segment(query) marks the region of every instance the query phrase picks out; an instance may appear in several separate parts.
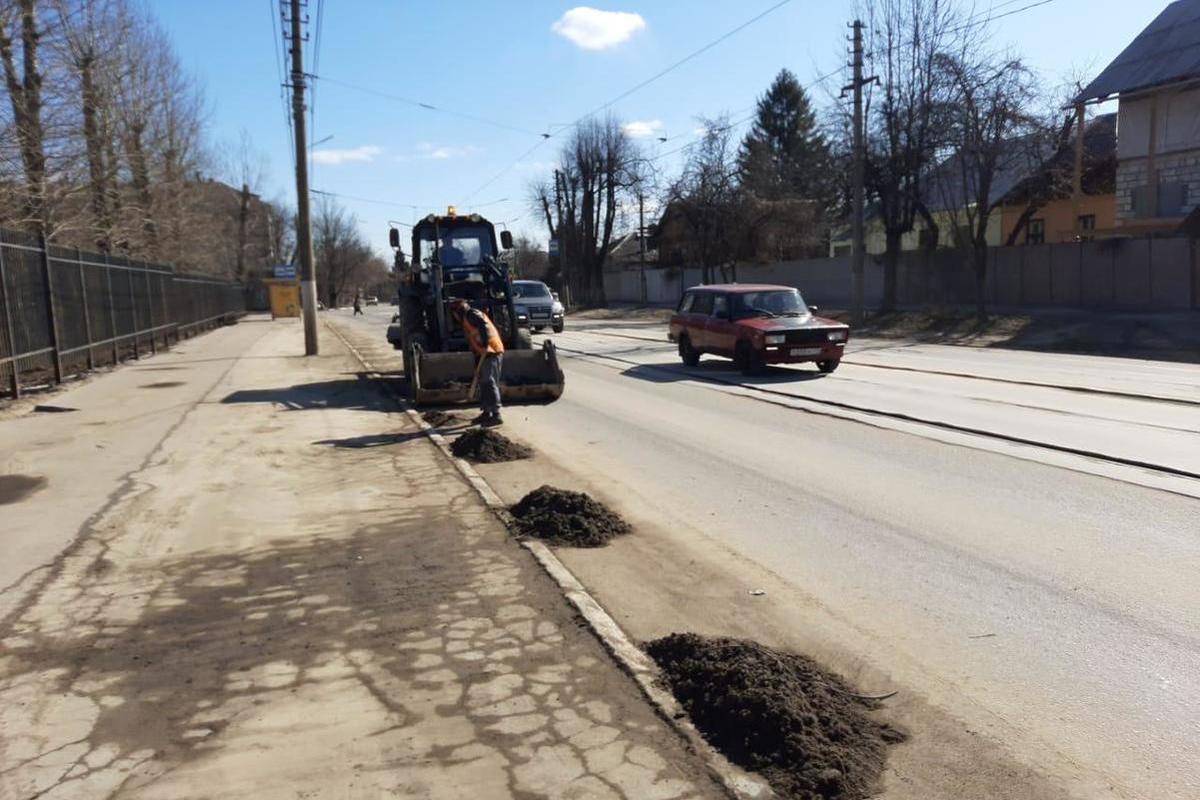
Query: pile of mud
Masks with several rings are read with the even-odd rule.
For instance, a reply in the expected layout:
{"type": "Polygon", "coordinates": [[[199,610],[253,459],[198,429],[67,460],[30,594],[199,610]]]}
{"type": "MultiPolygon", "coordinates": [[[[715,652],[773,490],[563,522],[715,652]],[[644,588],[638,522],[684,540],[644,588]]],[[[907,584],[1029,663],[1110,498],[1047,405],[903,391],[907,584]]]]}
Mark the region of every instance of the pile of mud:
{"type": "Polygon", "coordinates": [[[451,412],[438,409],[433,409],[422,413],[422,419],[428,424],[433,427],[439,427],[454,423],[460,420],[459,416],[451,412]]]}
{"type": "Polygon", "coordinates": [[[511,440],[492,429],[476,428],[462,434],[451,444],[451,451],[455,456],[468,459],[477,463],[498,463],[530,458],[533,454],[532,449],[511,440]]]}
{"type": "Polygon", "coordinates": [[[630,525],[620,516],[586,494],[559,489],[545,485],[528,494],[510,509],[518,533],[561,545],[584,547],[600,547],[615,537],[630,532],[630,525]]]}
{"type": "Polygon", "coordinates": [[[905,740],[904,733],[873,720],[867,713],[877,702],[857,698],[848,686],[804,656],[775,651],[754,642],[725,638],[709,638],[691,634],[672,634],[649,643],[646,649],[662,670],[668,685],[707,741],[737,765],[763,775],[781,797],[802,800],[866,798],[877,792],[887,753],[887,745],[905,740]]]}

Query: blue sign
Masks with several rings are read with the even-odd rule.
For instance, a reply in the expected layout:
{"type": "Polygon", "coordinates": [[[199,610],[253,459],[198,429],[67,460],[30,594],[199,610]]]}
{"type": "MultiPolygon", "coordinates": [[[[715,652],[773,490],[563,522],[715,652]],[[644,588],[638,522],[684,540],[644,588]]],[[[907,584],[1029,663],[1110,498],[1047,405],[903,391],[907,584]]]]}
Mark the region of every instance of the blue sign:
{"type": "Polygon", "coordinates": [[[555,238],[549,239],[548,254],[550,256],[559,256],[559,241],[555,238]]]}
{"type": "Polygon", "coordinates": [[[274,278],[281,280],[296,280],[296,268],[294,264],[277,264],[273,266],[274,274],[274,278]]]}

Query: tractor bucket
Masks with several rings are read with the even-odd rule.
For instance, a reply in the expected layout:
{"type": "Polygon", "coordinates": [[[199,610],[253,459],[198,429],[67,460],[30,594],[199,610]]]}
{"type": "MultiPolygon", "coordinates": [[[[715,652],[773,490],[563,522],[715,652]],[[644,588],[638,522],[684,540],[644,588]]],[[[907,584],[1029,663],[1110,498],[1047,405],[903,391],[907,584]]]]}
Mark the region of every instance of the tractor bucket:
{"type": "MultiPolygon", "coordinates": [[[[409,376],[411,398],[416,405],[431,405],[465,403],[478,399],[478,386],[473,397],[471,391],[475,376],[476,359],[470,352],[420,353],[413,361],[416,367],[413,375],[409,376]]],[[[501,375],[501,396],[503,401],[553,401],[560,397],[564,388],[564,376],[558,363],[556,351],[552,342],[546,340],[541,349],[525,350],[509,350],[504,353],[501,375]]]]}

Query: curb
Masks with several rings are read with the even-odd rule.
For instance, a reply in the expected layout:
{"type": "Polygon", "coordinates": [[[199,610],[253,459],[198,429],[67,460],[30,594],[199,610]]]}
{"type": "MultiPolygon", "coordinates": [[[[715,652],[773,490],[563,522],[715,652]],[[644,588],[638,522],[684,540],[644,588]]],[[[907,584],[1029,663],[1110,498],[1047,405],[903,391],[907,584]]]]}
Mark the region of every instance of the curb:
{"type": "MultiPolygon", "coordinates": [[[[520,540],[521,546],[531,553],[537,562],[558,586],[567,600],[583,618],[589,628],[620,667],[631,677],[657,714],[674,729],[703,761],[710,775],[736,800],[772,800],[776,796],[766,782],[735,766],[706,742],[671,693],[660,686],[656,664],[627,635],[582,584],[543,542],[532,540],[520,540]]],[[[466,461],[453,455],[445,438],[426,422],[406,400],[389,387],[384,387],[407,415],[455,467],[476,492],[487,507],[507,526],[508,508],[482,476],[466,461]]],[[[325,325],[367,371],[376,375],[379,371],[333,326],[326,321],[325,325]]]]}

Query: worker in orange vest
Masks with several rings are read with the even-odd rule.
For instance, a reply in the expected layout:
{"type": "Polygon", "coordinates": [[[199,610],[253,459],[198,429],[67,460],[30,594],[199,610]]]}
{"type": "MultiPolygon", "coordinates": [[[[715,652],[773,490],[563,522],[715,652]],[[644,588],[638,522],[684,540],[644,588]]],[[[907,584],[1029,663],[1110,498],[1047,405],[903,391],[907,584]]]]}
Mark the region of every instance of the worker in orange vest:
{"type": "Polygon", "coordinates": [[[482,413],[473,421],[485,427],[502,425],[500,386],[504,348],[503,342],[494,324],[487,314],[470,306],[466,300],[456,299],[450,303],[450,311],[464,331],[471,349],[477,359],[482,359],[479,369],[480,402],[482,413]]]}

